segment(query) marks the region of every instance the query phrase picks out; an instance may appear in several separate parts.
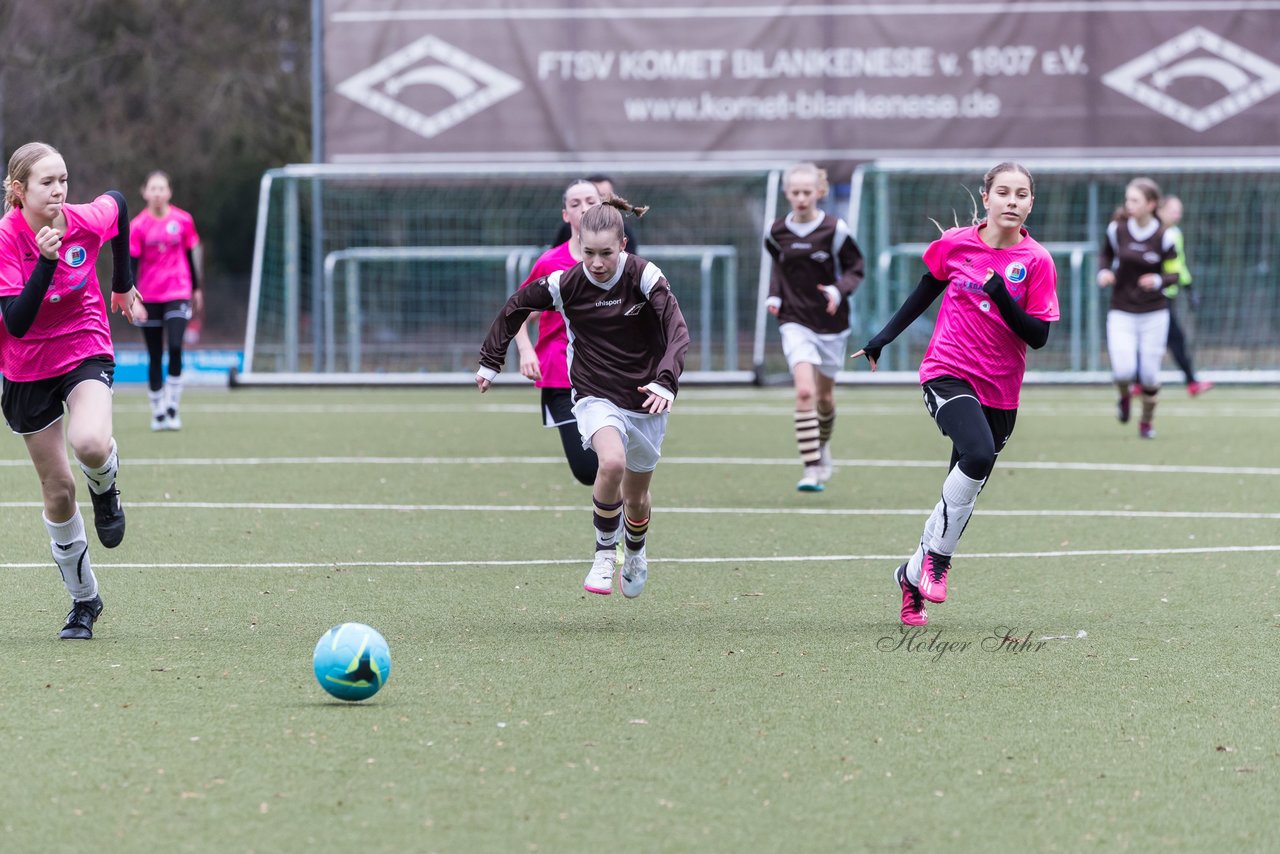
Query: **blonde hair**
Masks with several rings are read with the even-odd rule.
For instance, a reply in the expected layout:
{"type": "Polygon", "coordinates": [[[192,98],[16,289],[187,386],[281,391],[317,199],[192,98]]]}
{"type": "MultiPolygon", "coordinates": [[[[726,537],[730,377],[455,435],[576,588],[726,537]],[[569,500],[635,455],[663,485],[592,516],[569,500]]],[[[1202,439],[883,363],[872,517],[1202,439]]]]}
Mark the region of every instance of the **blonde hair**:
{"type": "Polygon", "coordinates": [[[618,195],[609,195],[601,200],[601,204],[593,207],[584,212],[580,224],[580,231],[605,232],[613,232],[621,242],[625,237],[625,231],[623,223],[623,213],[630,213],[639,218],[649,211],[649,206],[636,206],[618,195]]]}
{"type": "Polygon", "coordinates": [[[808,173],[814,176],[817,190],[819,197],[825,197],[829,191],[829,184],[827,172],[812,162],[803,162],[792,165],[783,173],[783,186],[784,192],[789,186],[792,178],[796,175],[802,173],[808,173]]]}
{"type": "Polygon", "coordinates": [[[59,152],[49,144],[41,142],[30,142],[17,148],[10,158],[4,184],[4,207],[5,211],[15,208],[21,208],[22,204],[13,189],[13,184],[17,182],[25,186],[30,177],[31,171],[35,163],[52,154],[61,156],[59,152]]]}

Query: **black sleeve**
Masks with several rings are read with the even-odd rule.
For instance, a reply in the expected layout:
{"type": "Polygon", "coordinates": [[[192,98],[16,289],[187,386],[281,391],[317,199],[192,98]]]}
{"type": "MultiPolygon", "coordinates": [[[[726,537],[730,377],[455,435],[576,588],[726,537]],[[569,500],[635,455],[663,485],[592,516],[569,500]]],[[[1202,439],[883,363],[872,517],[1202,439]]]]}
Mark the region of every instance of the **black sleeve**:
{"type": "Polygon", "coordinates": [[[200,284],[194,257],[194,252],[191,248],[186,251],[186,256],[190,272],[192,287],[193,292],[200,289],[200,284]]]}
{"type": "Polygon", "coordinates": [[[1040,349],[1047,342],[1050,326],[1049,321],[1029,315],[1011,296],[1002,277],[996,272],[983,285],[984,292],[991,297],[1002,317],[1013,332],[1034,349],[1040,349]]]}
{"type": "Polygon", "coordinates": [[[116,201],[118,209],[118,221],[117,234],[111,240],[113,264],[112,277],[112,293],[127,293],[133,288],[132,267],[129,251],[129,222],[127,206],[124,197],[119,191],[111,190],[105,193],[116,201]]]}
{"type": "Polygon", "coordinates": [[[15,338],[22,338],[29,330],[43,301],[52,280],[58,262],[41,255],[38,260],[31,275],[20,294],[0,298],[0,309],[7,332],[15,338]]]}
{"type": "Polygon", "coordinates": [[[907,298],[898,310],[881,331],[874,336],[862,349],[870,360],[878,361],[883,347],[892,342],[934,302],[946,289],[947,283],[934,277],[927,271],[921,278],[916,288],[907,298]]]}

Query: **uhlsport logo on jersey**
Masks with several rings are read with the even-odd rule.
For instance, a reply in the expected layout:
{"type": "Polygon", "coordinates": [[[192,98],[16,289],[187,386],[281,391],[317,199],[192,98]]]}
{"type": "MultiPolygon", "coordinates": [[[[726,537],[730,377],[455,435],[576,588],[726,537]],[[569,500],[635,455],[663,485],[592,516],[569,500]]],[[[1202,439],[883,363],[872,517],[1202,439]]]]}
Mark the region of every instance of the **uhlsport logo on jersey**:
{"type": "Polygon", "coordinates": [[[82,246],[76,245],[71,245],[64,250],[63,258],[66,263],[73,268],[77,268],[84,264],[87,258],[87,252],[82,246]]]}
{"type": "Polygon", "coordinates": [[[1102,83],[1197,132],[1205,131],[1265,100],[1280,90],[1280,66],[1200,26],[1196,26],[1104,75],[1102,83]],[[1208,91],[1213,94],[1196,96],[1191,93],[1208,91]],[[1184,101],[1170,92],[1177,92],[1184,101]]]}
{"type": "Polygon", "coordinates": [[[1027,275],[1027,270],[1024,264],[1015,261],[1009,264],[1004,271],[1004,278],[1007,283],[1014,284],[1018,284],[1024,281],[1027,275]]]}
{"type": "Polygon", "coordinates": [[[524,86],[518,79],[433,36],[424,36],[337,85],[336,92],[425,138],[431,138],[521,90],[524,86]]]}

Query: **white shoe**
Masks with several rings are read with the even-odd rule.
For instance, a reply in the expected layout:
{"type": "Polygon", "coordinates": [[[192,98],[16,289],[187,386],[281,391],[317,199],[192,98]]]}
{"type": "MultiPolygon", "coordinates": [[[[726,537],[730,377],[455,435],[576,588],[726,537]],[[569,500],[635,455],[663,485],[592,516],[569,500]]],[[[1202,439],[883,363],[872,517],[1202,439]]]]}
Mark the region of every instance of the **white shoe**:
{"type": "Polygon", "coordinates": [[[592,566],[584,581],[583,587],[588,592],[600,595],[611,595],[616,556],[614,549],[596,551],[592,566]]]}
{"type": "Polygon", "coordinates": [[[176,431],[181,429],[182,425],[180,416],[175,409],[170,408],[167,412],[166,426],[165,429],[176,431]]]}
{"type": "Polygon", "coordinates": [[[620,577],[619,584],[621,591],[626,598],[636,598],[642,593],[647,579],[647,558],[644,546],[635,552],[628,551],[624,560],[620,577]]]}
{"type": "Polygon", "coordinates": [[[153,415],[151,422],[151,431],[154,432],[168,430],[167,417],[164,413],[159,413],[161,414],[153,415]]]}
{"type": "Polygon", "coordinates": [[[834,472],[834,468],[829,444],[823,443],[820,447],[820,459],[818,465],[818,476],[820,481],[824,483],[830,479],[834,472]]]}
{"type": "Polygon", "coordinates": [[[804,467],[804,475],[797,484],[797,490],[804,492],[819,492],[824,490],[824,486],[821,477],[819,465],[810,465],[804,467]]]}

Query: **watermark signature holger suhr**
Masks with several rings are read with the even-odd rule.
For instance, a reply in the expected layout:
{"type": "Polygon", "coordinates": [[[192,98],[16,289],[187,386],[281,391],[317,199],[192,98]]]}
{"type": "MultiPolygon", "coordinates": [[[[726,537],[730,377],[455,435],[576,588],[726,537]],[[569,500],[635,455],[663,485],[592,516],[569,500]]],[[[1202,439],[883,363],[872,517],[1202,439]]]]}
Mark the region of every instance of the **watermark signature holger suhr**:
{"type": "Polygon", "coordinates": [[[877,640],[876,649],[882,652],[903,652],[930,655],[936,662],[949,653],[963,653],[974,649],[990,653],[1031,653],[1043,651],[1054,638],[1036,638],[1034,632],[1003,626],[996,627],[991,633],[976,640],[946,637],[942,628],[933,629],[903,625],[898,627],[897,633],[884,636],[877,640]]]}

